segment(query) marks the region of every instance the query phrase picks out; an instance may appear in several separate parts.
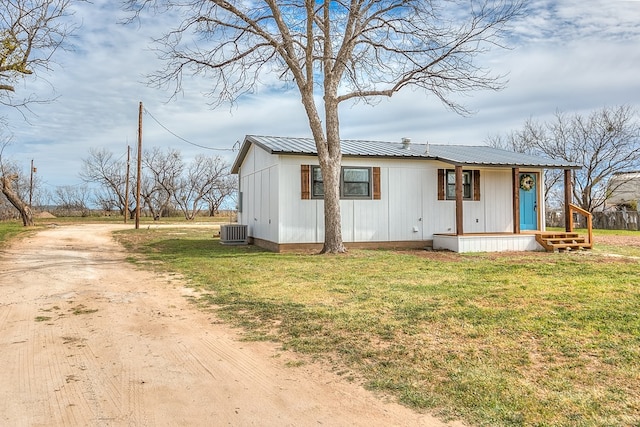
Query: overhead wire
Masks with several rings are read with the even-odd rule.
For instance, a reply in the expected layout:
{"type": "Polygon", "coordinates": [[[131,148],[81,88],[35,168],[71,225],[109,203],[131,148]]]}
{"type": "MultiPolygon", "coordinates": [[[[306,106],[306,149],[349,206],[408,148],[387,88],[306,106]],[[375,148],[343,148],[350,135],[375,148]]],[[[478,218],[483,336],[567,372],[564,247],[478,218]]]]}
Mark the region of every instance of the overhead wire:
{"type": "Polygon", "coordinates": [[[232,148],[217,148],[205,146],[190,141],[178,135],[172,131],[163,124],[156,118],[151,113],[146,107],[143,107],[145,113],[149,115],[154,121],[166,131],[178,139],[186,143],[203,149],[219,151],[236,151],[232,148]]]}

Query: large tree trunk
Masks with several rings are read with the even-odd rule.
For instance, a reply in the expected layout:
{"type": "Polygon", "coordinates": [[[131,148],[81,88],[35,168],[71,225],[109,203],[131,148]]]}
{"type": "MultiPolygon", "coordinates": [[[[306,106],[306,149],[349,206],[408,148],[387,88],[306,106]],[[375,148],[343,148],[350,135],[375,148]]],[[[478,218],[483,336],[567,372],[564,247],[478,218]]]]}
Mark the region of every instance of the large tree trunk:
{"type": "Polygon", "coordinates": [[[325,125],[323,130],[323,122],[318,114],[313,96],[313,91],[308,87],[301,89],[303,106],[306,110],[311,130],[315,141],[324,184],[324,242],[321,253],[346,253],[342,238],[340,203],[340,183],[341,163],[342,159],[339,133],[338,104],[335,96],[325,96],[325,125]]]}
{"type": "Polygon", "coordinates": [[[343,244],[341,222],[340,195],[340,185],[342,157],[339,130],[338,105],[334,97],[325,96],[325,120],[326,142],[326,150],[319,151],[319,160],[322,171],[324,186],[324,217],[325,231],[324,244],[321,253],[345,253],[346,249],[343,244]]]}
{"type": "Polygon", "coordinates": [[[330,159],[326,162],[320,161],[322,171],[324,186],[324,222],[325,226],[324,243],[321,253],[341,253],[346,252],[342,239],[340,201],[340,177],[341,163],[340,159],[330,159]]]}
{"type": "Polygon", "coordinates": [[[24,226],[31,226],[35,225],[31,209],[28,204],[24,203],[17,194],[13,191],[12,187],[12,183],[17,177],[17,175],[12,175],[10,176],[4,176],[0,178],[2,186],[2,192],[8,200],[20,213],[24,226]]]}

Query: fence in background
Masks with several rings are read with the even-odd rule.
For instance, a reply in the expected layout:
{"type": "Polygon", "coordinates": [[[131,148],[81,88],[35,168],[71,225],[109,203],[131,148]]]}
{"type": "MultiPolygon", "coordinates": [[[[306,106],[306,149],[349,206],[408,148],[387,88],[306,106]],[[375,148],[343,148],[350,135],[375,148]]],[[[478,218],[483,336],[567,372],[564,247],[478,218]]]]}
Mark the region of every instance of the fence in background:
{"type": "MultiPolygon", "coordinates": [[[[610,211],[606,212],[597,212],[593,213],[593,229],[624,230],[640,230],[639,224],[640,222],[640,212],[634,211],[610,211]]],[[[564,212],[556,211],[548,211],[546,217],[546,227],[565,227],[564,216],[564,212]]],[[[584,218],[580,216],[574,220],[575,227],[585,228],[584,218]]]]}

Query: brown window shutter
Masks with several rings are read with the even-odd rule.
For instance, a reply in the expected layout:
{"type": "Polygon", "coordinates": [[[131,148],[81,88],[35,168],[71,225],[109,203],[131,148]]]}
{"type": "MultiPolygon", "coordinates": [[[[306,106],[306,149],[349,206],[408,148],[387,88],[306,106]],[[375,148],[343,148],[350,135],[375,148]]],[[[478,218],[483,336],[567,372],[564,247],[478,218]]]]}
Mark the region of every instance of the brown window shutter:
{"type": "Polygon", "coordinates": [[[445,170],[443,169],[438,169],[438,200],[445,200],[445,170]]]}
{"type": "Polygon", "coordinates": [[[380,172],[380,167],[373,167],[373,199],[378,200],[382,199],[381,198],[381,193],[380,172]]]}
{"type": "Polygon", "coordinates": [[[478,170],[474,170],[473,173],[473,200],[475,201],[479,201],[480,199],[480,171],[478,170]]]}
{"type": "Polygon", "coordinates": [[[310,165],[301,165],[301,199],[311,199],[310,182],[310,165]]]}

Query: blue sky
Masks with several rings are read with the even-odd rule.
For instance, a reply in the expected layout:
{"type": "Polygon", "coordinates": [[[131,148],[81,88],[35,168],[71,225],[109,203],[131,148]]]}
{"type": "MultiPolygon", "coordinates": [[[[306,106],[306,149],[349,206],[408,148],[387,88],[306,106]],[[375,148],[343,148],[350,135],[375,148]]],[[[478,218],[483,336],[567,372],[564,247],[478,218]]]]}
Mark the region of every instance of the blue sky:
{"type": "MultiPolygon", "coordinates": [[[[206,82],[198,78],[184,79],[184,92],[170,101],[171,92],[147,87],[144,76],[160,68],[161,64],[150,48],[152,38],[160,36],[171,24],[168,15],[144,19],[141,26],[118,24],[124,14],[117,9],[118,1],[96,0],[77,8],[75,17],[81,25],[72,41],[75,49],[57,52],[52,71],[18,87],[24,95],[35,91],[41,98],[56,97],[53,103],[32,106],[26,122],[16,111],[7,111],[14,142],[4,153],[27,169],[32,158],[40,180],[52,192],[55,186],[80,184],[79,168],[92,147],[105,148],[125,156],[127,144],[136,147],[138,103],[142,101],[149,114],[143,115],[143,143],[145,147],[171,147],[180,150],[187,161],[199,153],[220,155],[232,163],[236,153],[229,150],[247,134],[290,136],[311,136],[302,106],[296,93],[256,93],[232,107],[224,106],[212,111],[205,96],[206,82]],[[172,132],[189,141],[214,150],[200,148],[175,137],[156,122],[154,118],[172,132]]],[[[434,97],[418,91],[407,90],[372,107],[363,103],[341,107],[342,138],[396,141],[408,136],[417,142],[482,145],[489,136],[520,128],[528,118],[546,120],[558,110],[570,113],[586,113],[607,106],[630,105],[640,111],[640,0],[533,0],[527,3],[533,12],[517,24],[511,50],[494,50],[480,59],[482,64],[498,74],[508,74],[507,88],[498,92],[476,92],[463,97],[462,102],[476,114],[464,118],[447,109],[434,97]]]]}

